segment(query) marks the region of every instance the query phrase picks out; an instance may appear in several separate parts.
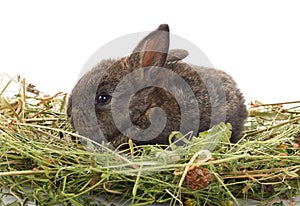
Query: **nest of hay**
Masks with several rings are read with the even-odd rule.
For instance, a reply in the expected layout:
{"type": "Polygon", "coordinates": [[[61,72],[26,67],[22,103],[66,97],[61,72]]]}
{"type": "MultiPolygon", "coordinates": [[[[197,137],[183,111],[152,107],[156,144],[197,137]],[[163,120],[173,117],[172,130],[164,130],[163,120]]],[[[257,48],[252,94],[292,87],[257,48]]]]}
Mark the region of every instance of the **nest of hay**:
{"type": "Polygon", "coordinates": [[[80,144],[80,139],[70,126],[65,112],[66,94],[60,93],[53,96],[42,95],[33,85],[26,84],[24,79],[19,78],[1,82],[0,97],[0,181],[2,205],[9,196],[14,198],[9,204],[14,205],[26,204],[32,202],[39,205],[103,205],[109,202],[125,205],[151,205],[155,204],[178,205],[242,205],[241,200],[245,201],[249,199],[260,201],[262,205],[280,201],[284,199],[290,199],[300,193],[300,149],[300,112],[298,102],[271,104],[254,103],[249,110],[249,117],[245,124],[245,135],[238,144],[229,144],[230,131],[231,125],[222,123],[196,136],[189,134],[183,135],[177,132],[170,134],[185,144],[172,144],[166,148],[159,145],[150,145],[136,146],[129,142],[129,149],[124,151],[112,150],[103,146],[106,152],[98,152],[87,150],[80,144]],[[8,98],[6,94],[12,84],[17,85],[18,90],[8,98]]]}

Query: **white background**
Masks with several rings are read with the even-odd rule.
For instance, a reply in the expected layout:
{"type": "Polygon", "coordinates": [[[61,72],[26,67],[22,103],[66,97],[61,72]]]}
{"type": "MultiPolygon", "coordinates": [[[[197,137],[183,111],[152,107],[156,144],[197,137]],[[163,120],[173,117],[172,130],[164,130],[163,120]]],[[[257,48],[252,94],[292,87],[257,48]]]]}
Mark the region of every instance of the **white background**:
{"type": "Polygon", "coordinates": [[[160,0],[142,1],[138,0],[122,1],[72,1],[68,0],[36,1],[29,0],[25,1],[0,1],[0,73],[6,73],[12,76],[19,74],[39,89],[51,95],[59,91],[69,92],[77,80],[81,69],[91,55],[99,48],[108,42],[121,36],[136,32],[154,30],[160,23],[168,23],[172,33],[182,37],[194,43],[206,54],[216,68],[221,69],[232,75],[243,92],[248,102],[256,99],[266,103],[271,102],[300,100],[298,93],[299,87],[299,75],[300,63],[299,59],[300,47],[300,3],[295,0],[283,1],[269,0],[261,1],[257,0],[247,1],[234,0],[188,1],[164,1],[160,0]]]}

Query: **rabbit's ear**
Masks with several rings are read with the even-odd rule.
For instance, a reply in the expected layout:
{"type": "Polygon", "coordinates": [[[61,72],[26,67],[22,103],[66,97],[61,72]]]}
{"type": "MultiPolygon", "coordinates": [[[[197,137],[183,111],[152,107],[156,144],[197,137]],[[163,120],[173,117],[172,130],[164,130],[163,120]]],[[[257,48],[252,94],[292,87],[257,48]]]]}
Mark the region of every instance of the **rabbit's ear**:
{"type": "Polygon", "coordinates": [[[189,52],[183,49],[171,49],[169,52],[168,56],[166,61],[169,62],[173,62],[182,60],[186,57],[187,57],[189,53],[187,53],[189,52]]]}
{"type": "Polygon", "coordinates": [[[167,24],[162,24],[156,30],[152,32],[143,39],[141,40],[137,46],[133,51],[129,58],[129,63],[133,69],[136,69],[149,66],[156,66],[163,67],[166,61],[168,55],[169,45],[169,28],[167,24]]]}

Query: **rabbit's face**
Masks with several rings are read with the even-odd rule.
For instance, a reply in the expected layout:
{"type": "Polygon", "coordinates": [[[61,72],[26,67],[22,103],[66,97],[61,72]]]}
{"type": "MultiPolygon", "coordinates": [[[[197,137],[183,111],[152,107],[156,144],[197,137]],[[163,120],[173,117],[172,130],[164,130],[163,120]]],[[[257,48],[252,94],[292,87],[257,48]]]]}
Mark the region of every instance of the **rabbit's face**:
{"type": "Polygon", "coordinates": [[[95,102],[95,113],[97,118],[98,124],[104,136],[109,142],[113,140],[113,138],[118,136],[122,133],[115,127],[114,121],[111,110],[112,104],[112,99],[116,97],[114,91],[116,87],[123,78],[129,73],[129,69],[128,65],[123,64],[128,60],[122,59],[117,61],[108,68],[105,74],[101,78],[98,86],[96,91],[95,102]]]}

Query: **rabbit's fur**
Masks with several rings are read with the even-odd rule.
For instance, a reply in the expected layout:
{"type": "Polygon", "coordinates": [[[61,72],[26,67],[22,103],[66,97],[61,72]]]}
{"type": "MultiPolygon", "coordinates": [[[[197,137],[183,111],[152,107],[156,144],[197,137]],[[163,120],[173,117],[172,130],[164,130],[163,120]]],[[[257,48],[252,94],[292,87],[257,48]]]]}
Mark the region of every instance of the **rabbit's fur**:
{"type": "Polygon", "coordinates": [[[169,50],[169,26],[163,23],[159,28],[141,40],[131,55],[118,60],[114,59],[103,60],[80,79],[74,88],[68,102],[67,112],[73,126],[79,133],[97,142],[108,141],[117,146],[131,138],[138,144],[168,144],[168,137],[172,131],[180,131],[184,133],[191,131],[198,132],[203,131],[220,122],[229,122],[232,126],[231,142],[235,143],[240,139],[243,129],[243,124],[247,114],[243,96],[233,79],[227,74],[220,70],[187,64],[182,61],[188,54],[185,50],[169,50]],[[183,82],[179,83],[178,76],[183,82]]]}

